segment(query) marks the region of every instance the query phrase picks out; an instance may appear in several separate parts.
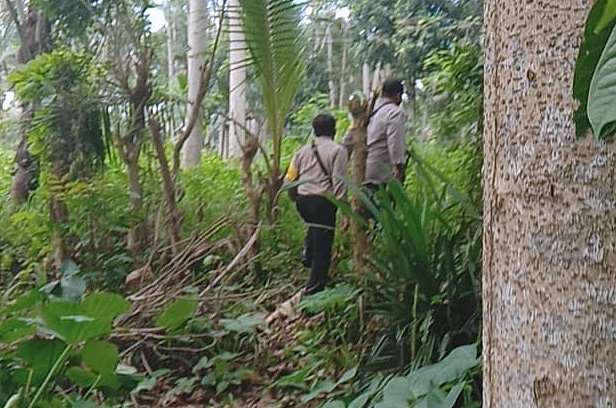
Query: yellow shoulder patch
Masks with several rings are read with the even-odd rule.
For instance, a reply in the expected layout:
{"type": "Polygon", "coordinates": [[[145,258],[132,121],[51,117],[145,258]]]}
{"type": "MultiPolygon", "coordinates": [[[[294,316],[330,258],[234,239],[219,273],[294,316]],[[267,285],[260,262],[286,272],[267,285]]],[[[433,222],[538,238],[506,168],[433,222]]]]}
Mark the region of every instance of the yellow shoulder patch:
{"type": "Polygon", "coordinates": [[[289,182],[292,182],[298,179],[298,170],[295,166],[293,162],[292,161],[289,167],[285,176],[285,180],[289,182]]]}

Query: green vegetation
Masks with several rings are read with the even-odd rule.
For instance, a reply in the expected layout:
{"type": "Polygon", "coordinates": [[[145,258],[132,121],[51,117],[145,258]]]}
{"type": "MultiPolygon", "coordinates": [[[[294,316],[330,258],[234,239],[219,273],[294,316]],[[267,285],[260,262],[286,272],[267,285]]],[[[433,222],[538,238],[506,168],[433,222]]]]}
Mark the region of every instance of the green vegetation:
{"type": "MultiPolygon", "coordinates": [[[[251,117],[271,124],[269,131],[247,138],[241,157],[221,158],[228,91],[227,33],[207,26],[208,33],[222,33],[220,48],[209,43],[211,75],[200,114],[207,146],[197,167],[179,169],[178,130],[185,112],[186,78],[174,63],[185,58],[184,44],[170,46],[171,60],[164,63],[164,34],[150,32],[144,19],[151,6],[150,1],[75,2],[31,1],[51,30],[46,47],[13,64],[1,83],[11,83],[19,101],[1,112],[0,179],[0,408],[189,406],[346,407],[479,407],[481,367],[477,350],[480,338],[481,212],[481,118],[482,60],[478,34],[480,2],[440,1],[428,6],[416,2],[393,12],[385,2],[349,2],[350,24],[334,15],[341,2],[316,2],[307,19],[294,1],[239,2],[242,9],[262,19],[249,21],[247,98],[251,117]],[[280,178],[295,149],[309,139],[311,118],[319,111],[331,110],[337,118],[339,140],[350,122],[344,103],[333,104],[328,85],[351,77],[343,95],[357,90],[363,57],[389,64],[392,72],[407,72],[407,79],[424,87],[409,86],[409,161],[404,185],[392,182],[376,207],[363,197],[375,220],[370,232],[374,246],[368,273],[358,276],[353,267],[350,235],[337,231],[331,272],[333,280],[326,290],[300,300],[297,294],[308,278],[299,258],[305,228],[291,201],[280,190],[280,178]],[[15,201],[13,194],[15,148],[21,142],[28,146],[37,170],[36,184],[15,201]],[[333,35],[331,57],[326,58],[324,31],[333,35]],[[360,38],[375,21],[384,25],[369,38],[360,38]],[[422,33],[408,29],[414,26],[427,27],[422,33]],[[52,48],[54,41],[68,48],[52,48]]],[[[169,15],[185,15],[185,4],[168,0],[169,15]]],[[[0,25],[14,43],[27,40],[0,25]]],[[[208,3],[208,12],[219,16],[218,4],[208,3]]],[[[361,189],[349,183],[349,190],[361,195],[361,189]]]]}

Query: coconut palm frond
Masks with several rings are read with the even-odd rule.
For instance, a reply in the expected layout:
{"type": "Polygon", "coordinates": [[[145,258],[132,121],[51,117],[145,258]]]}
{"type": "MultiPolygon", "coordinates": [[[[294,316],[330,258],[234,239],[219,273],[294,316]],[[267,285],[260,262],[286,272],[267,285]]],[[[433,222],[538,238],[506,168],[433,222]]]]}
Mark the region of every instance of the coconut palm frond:
{"type": "Polygon", "coordinates": [[[292,106],[295,96],[305,77],[304,48],[301,24],[301,6],[292,0],[239,0],[246,47],[248,52],[247,63],[254,67],[259,81],[268,118],[268,122],[274,145],[274,165],[279,165],[280,145],[285,118],[292,106]]]}

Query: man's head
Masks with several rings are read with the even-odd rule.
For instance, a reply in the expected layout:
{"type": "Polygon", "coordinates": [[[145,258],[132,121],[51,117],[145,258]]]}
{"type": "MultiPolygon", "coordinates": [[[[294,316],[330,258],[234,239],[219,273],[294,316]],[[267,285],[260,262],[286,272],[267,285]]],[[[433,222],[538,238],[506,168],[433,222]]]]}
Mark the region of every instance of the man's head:
{"type": "Polygon", "coordinates": [[[312,123],[313,128],[315,136],[328,136],[333,138],[335,134],[335,130],[336,120],[331,114],[325,113],[319,113],[314,119],[312,123]]]}
{"type": "Polygon", "coordinates": [[[402,95],[404,92],[404,80],[396,78],[392,78],[387,80],[383,83],[382,90],[382,96],[393,99],[395,103],[400,104],[402,100],[402,95]]]}

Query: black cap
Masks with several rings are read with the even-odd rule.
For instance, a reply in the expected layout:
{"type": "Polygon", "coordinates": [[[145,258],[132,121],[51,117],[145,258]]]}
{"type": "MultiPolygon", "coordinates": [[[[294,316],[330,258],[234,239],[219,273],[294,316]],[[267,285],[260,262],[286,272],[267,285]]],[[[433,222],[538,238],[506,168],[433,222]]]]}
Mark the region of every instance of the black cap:
{"type": "Polygon", "coordinates": [[[401,79],[394,78],[396,79],[389,79],[384,82],[382,89],[382,93],[389,95],[396,95],[404,93],[404,81],[401,79]]]}

